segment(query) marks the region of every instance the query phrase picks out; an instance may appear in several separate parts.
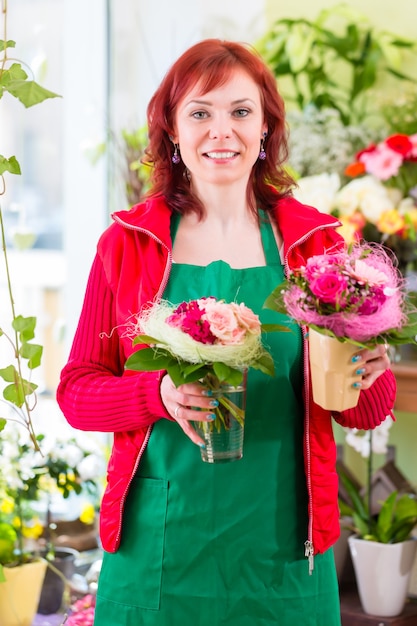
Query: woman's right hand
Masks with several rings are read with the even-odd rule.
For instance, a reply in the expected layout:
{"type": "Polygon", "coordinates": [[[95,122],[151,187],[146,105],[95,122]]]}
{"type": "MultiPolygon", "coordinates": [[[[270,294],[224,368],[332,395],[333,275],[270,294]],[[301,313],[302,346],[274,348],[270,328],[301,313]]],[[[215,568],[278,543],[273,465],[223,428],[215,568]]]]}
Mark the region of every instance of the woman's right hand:
{"type": "Polygon", "coordinates": [[[204,442],[194,429],[191,422],[196,421],[212,421],[216,416],[210,411],[218,405],[218,401],[210,398],[210,391],[198,382],[183,384],[176,388],[168,373],[162,379],[160,387],[161,398],[168,412],[179,425],[187,436],[197,445],[204,446],[204,442]]]}

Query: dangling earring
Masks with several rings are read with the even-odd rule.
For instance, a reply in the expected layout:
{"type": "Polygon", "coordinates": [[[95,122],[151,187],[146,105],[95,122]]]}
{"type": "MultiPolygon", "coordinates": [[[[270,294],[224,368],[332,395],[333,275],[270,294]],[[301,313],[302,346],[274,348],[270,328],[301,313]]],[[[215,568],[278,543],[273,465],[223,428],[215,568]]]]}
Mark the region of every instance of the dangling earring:
{"type": "Polygon", "coordinates": [[[179,144],[175,143],[174,144],[174,152],[171,160],[173,164],[177,164],[180,163],[181,159],[179,152],[179,144]]]}
{"type": "Polygon", "coordinates": [[[261,160],[265,160],[267,155],[266,154],[264,147],[265,140],[267,136],[267,133],[265,132],[264,131],[263,136],[260,141],[260,146],[259,159],[261,160]]]}

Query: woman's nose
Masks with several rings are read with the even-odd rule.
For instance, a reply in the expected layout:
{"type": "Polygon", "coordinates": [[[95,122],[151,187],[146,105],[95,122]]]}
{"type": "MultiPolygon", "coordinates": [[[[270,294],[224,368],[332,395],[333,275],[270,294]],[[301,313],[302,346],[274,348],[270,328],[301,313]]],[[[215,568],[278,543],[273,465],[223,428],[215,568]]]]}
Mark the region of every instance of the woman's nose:
{"type": "Polygon", "coordinates": [[[209,135],[211,139],[218,139],[227,138],[232,135],[232,126],[230,118],[225,116],[219,116],[212,118],[212,123],[210,127],[209,135]]]}

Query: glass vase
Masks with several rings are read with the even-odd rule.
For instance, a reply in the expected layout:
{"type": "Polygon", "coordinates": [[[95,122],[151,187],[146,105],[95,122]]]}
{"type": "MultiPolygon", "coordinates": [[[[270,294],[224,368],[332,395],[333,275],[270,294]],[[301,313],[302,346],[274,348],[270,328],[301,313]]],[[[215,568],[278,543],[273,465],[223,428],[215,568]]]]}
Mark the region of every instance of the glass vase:
{"type": "Polygon", "coordinates": [[[194,421],[194,427],[205,443],[205,448],[201,448],[201,457],[204,462],[211,463],[225,463],[241,459],[243,455],[244,427],[246,400],[246,372],[244,372],[242,383],[236,386],[224,384],[220,384],[217,388],[213,389],[212,384],[208,385],[212,390],[212,399],[219,401],[219,406],[212,410],[216,417],[212,422],[194,421]]]}

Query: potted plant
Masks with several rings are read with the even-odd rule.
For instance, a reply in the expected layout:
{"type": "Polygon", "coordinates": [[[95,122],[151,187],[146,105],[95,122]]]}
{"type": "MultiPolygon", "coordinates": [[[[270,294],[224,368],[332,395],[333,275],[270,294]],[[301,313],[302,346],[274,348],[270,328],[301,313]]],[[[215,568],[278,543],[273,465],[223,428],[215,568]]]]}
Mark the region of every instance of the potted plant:
{"type": "Polygon", "coordinates": [[[38,434],[36,438],[42,452],[37,451],[24,431],[11,423],[3,434],[0,444],[0,519],[4,525],[0,527],[0,542],[3,533],[6,540],[5,549],[0,561],[5,570],[14,566],[20,561],[25,562],[37,556],[42,557],[48,565],[37,611],[46,614],[56,612],[60,607],[63,599],[68,605],[68,580],[74,572],[74,562],[78,552],[70,547],[57,546],[53,510],[61,500],[67,500],[73,496],[85,495],[85,500],[93,510],[100,497],[100,477],[104,475],[104,453],[92,435],[85,434],[78,438],[38,434]]]}
{"type": "MultiPolygon", "coordinates": [[[[31,381],[31,371],[40,365],[43,347],[34,342],[36,322],[36,318],[32,316],[24,317],[16,313],[8,262],[2,211],[0,205],[0,234],[11,313],[10,320],[0,322],[0,341],[10,347],[12,356],[10,363],[0,369],[0,378],[4,384],[2,389],[1,400],[12,413],[5,415],[3,411],[0,416],[0,432],[3,432],[6,425],[9,420],[19,423],[27,434],[34,448],[39,451],[39,444],[32,421],[31,413],[36,403],[36,384],[31,381]]],[[[37,558],[21,549],[19,535],[11,519],[5,519],[7,513],[3,511],[0,523],[0,607],[2,611],[0,621],[3,626],[29,626],[35,613],[47,564],[45,560],[37,558]]],[[[5,94],[17,99],[26,107],[30,107],[50,98],[54,98],[58,95],[44,88],[33,79],[31,70],[26,64],[13,57],[9,57],[9,50],[15,47],[15,41],[7,39],[7,2],[2,9],[3,36],[0,40],[0,100],[5,94]]],[[[0,196],[6,192],[5,174],[20,175],[20,166],[15,156],[6,157],[0,153],[0,196]]],[[[0,495],[0,508],[4,508],[8,502],[0,495]]],[[[15,503],[19,511],[23,516],[19,503],[15,503]]]]}
{"type": "Polygon", "coordinates": [[[394,490],[375,510],[372,504],[372,481],[370,476],[372,464],[372,434],[369,430],[370,447],[368,461],[368,483],[366,491],[362,492],[346,473],[339,470],[339,478],[350,500],[350,504],[344,503],[341,511],[346,526],[352,533],[348,539],[361,605],[365,613],[383,617],[395,616],[401,614],[406,601],[410,577],[417,550],[417,539],[412,535],[417,523],[417,499],[415,493],[400,493],[394,490]]]}
{"type": "Polygon", "coordinates": [[[396,80],[411,82],[415,80],[402,73],[403,51],[414,52],[414,42],[389,32],[376,29],[367,17],[346,2],[321,10],[316,19],[310,20],[303,18],[278,20],[257,44],[257,48],[266,60],[283,87],[286,101],[291,102],[301,110],[312,103],[317,109],[332,108],[338,110],[344,124],[351,124],[362,120],[370,115],[370,104],[374,104],[375,96],[369,97],[377,85],[379,77],[384,73],[396,80]]]}

